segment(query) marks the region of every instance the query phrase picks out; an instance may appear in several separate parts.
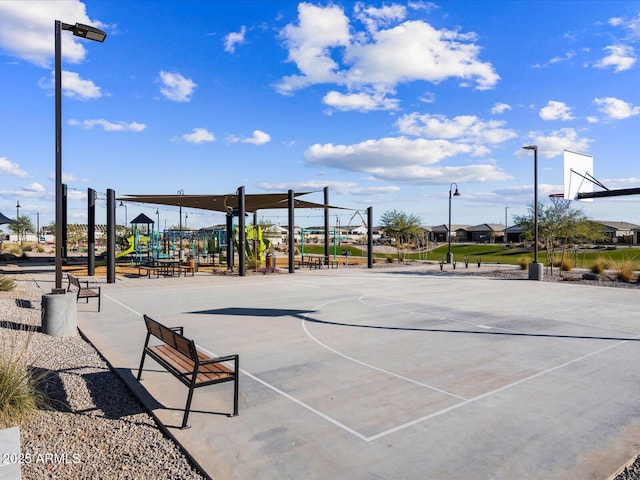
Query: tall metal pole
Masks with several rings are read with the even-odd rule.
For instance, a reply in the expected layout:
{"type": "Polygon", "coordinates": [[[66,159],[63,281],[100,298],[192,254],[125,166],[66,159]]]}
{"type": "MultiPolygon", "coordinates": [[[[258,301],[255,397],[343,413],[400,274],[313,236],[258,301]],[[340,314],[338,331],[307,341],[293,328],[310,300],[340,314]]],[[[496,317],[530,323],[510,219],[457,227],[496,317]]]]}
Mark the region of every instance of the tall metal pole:
{"type": "Polygon", "coordinates": [[[239,228],[238,238],[239,276],[246,276],[246,267],[245,250],[246,240],[245,217],[245,186],[240,186],[237,191],[238,197],[238,212],[239,216],[238,223],[238,230],[239,228]]]}
{"type": "Polygon", "coordinates": [[[367,207],[367,243],[368,247],[367,256],[367,268],[373,268],[373,227],[372,229],[373,221],[373,207],[367,207]]]}
{"type": "Polygon", "coordinates": [[[88,276],[95,276],[95,207],[96,193],[94,189],[88,188],[87,194],[88,204],[88,245],[88,252],[87,256],[88,260],[88,276]]]}
{"type": "Polygon", "coordinates": [[[505,245],[507,242],[508,237],[507,233],[508,225],[508,211],[509,207],[507,205],[505,208],[505,222],[504,241],[505,245]]]}
{"type": "Polygon", "coordinates": [[[116,235],[116,199],[115,190],[111,189],[107,189],[107,283],[115,283],[116,235]]]}
{"type": "Polygon", "coordinates": [[[460,196],[457,183],[451,183],[449,193],[449,213],[448,236],[448,251],[446,259],[446,262],[449,264],[453,262],[453,255],[451,249],[451,220],[452,200],[452,196],[460,196]],[[452,194],[453,187],[455,184],[455,193],[452,194]]]}
{"type": "Polygon", "coordinates": [[[294,225],[295,221],[294,206],[295,205],[294,198],[294,190],[288,190],[288,259],[288,273],[295,273],[295,243],[294,239],[295,231],[294,225]]]}
{"type": "Polygon", "coordinates": [[[56,19],[54,28],[55,32],[55,71],[54,75],[55,91],[55,146],[56,150],[55,169],[55,201],[56,205],[55,226],[55,286],[52,290],[52,294],[64,294],[65,290],[62,286],[62,242],[63,233],[62,220],[63,216],[62,211],[62,145],[61,120],[62,116],[61,83],[61,22],[56,19]]]}
{"type": "Polygon", "coordinates": [[[537,264],[538,262],[538,178],[537,155],[537,146],[534,146],[533,151],[534,149],[534,263],[537,264]]]}
{"type": "Polygon", "coordinates": [[[529,280],[542,280],[543,274],[543,266],[538,261],[538,178],[537,155],[537,145],[529,145],[522,148],[528,150],[533,150],[534,154],[534,259],[533,263],[529,265],[529,280]]]}
{"type": "Polygon", "coordinates": [[[324,249],[325,263],[328,267],[329,263],[329,216],[329,187],[324,187],[324,241],[324,249]]]}

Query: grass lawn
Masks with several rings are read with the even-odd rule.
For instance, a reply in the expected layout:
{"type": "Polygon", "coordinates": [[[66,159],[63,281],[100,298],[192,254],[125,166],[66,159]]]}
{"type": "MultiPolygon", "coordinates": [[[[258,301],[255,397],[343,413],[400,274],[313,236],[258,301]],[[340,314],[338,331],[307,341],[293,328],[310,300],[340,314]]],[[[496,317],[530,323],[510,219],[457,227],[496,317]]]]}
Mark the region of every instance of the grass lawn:
{"type": "MultiPolygon", "coordinates": [[[[528,257],[531,262],[534,256],[532,248],[517,247],[507,248],[502,244],[452,244],[452,252],[456,261],[463,262],[467,256],[470,262],[475,263],[478,259],[483,263],[512,264],[520,264],[523,257],[528,257]]],[[[591,248],[575,252],[571,249],[565,252],[565,257],[574,263],[576,268],[590,268],[597,259],[603,259],[608,263],[619,263],[625,261],[630,261],[637,265],[634,270],[640,269],[640,248],[633,248],[608,246],[600,248],[591,248]]],[[[405,255],[406,260],[422,260],[445,261],[449,246],[445,244],[427,252],[416,253],[412,252],[405,255]]],[[[343,251],[349,251],[352,256],[366,256],[366,250],[355,246],[344,245],[337,248],[337,255],[341,256],[343,251]]],[[[324,254],[324,247],[320,245],[305,245],[305,253],[312,254],[324,254]]],[[[390,254],[381,254],[377,253],[373,256],[379,259],[396,258],[396,253],[390,254]]],[[[541,249],[538,255],[539,262],[546,263],[546,251],[541,249]]],[[[555,261],[560,261],[563,251],[557,248],[555,261]]],[[[333,245],[329,250],[331,256],[333,256],[333,245]]]]}

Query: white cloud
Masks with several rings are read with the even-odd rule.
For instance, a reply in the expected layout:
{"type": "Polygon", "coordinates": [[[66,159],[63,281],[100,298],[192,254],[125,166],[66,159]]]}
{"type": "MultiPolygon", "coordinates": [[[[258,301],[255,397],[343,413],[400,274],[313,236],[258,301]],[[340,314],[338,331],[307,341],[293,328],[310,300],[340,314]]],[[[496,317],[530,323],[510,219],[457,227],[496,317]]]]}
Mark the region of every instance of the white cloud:
{"type": "Polygon", "coordinates": [[[283,78],[277,87],[278,91],[283,94],[289,94],[296,90],[315,83],[334,82],[342,83],[337,73],[338,65],[331,57],[330,47],[346,47],[350,41],[349,22],[341,7],[333,6],[322,8],[302,2],[298,7],[299,22],[298,26],[290,24],[285,27],[281,33],[289,52],[288,60],[296,64],[302,75],[293,75],[283,78]]]}
{"type": "Polygon", "coordinates": [[[365,187],[355,182],[333,181],[324,181],[311,180],[291,183],[267,183],[269,182],[258,183],[258,187],[268,191],[272,191],[281,192],[290,189],[297,191],[318,191],[328,186],[332,193],[347,195],[363,195],[380,194],[395,193],[401,189],[396,186],[379,186],[365,187]]]}
{"type": "Polygon", "coordinates": [[[178,102],[189,102],[197,84],[190,79],[188,79],[179,73],[174,73],[163,71],[159,74],[162,85],[160,91],[167,99],[178,102]]]}
{"type": "Polygon", "coordinates": [[[597,98],[593,101],[596,105],[601,106],[599,110],[611,119],[619,120],[628,118],[640,114],[640,106],[635,106],[617,98],[613,97],[606,97],[604,98],[597,98]]]}
{"type": "Polygon", "coordinates": [[[271,139],[270,135],[260,130],[255,130],[252,135],[252,137],[246,138],[242,140],[244,143],[248,143],[256,145],[262,145],[268,143],[271,139]]]}
{"type": "Polygon", "coordinates": [[[509,104],[498,102],[496,103],[495,103],[491,109],[491,113],[494,114],[501,114],[508,110],[511,110],[512,108],[509,104]]]}
{"type": "Polygon", "coordinates": [[[324,8],[302,2],[298,7],[298,25],[289,24],[280,33],[289,52],[288,60],[296,65],[300,73],[282,78],[276,87],[281,94],[289,94],[313,84],[328,83],[346,86],[349,90],[347,97],[357,95],[359,91],[374,92],[382,96],[393,94],[398,84],[416,81],[427,81],[435,84],[451,78],[458,78],[462,86],[473,86],[481,90],[492,88],[500,78],[489,63],[477,60],[481,49],[473,43],[476,34],[435,28],[423,21],[408,21],[393,25],[404,18],[404,7],[368,8],[359,3],[356,9],[357,16],[367,24],[368,32],[351,32],[350,21],[341,7],[333,5],[324,8]]]}
{"type": "Polygon", "coordinates": [[[351,145],[316,144],[307,149],[304,156],[309,165],[330,167],[347,171],[366,173],[376,179],[415,184],[442,183],[453,180],[462,181],[506,180],[507,175],[492,165],[436,166],[438,162],[461,154],[474,155],[477,150],[476,146],[442,140],[410,139],[403,137],[390,137],[376,140],[369,140],[351,145]]]}
{"type": "Polygon", "coordinates": [[[146,129],[146,125],[135,122],[130,123],[122,122],[118,122],[114,123],[104,119],[89,119],[81,121],[72,119],[67,122],[72,126],[77,126],[86,129],[91,129],[95,126],[101,126],[106,131],[127,131],[140,132],[146,129]]]}
{"type": "MultiPolygon", "coordinates": [[[[80,100],[85,100],[101,98],[102,94],[101,88],[95,85],[92,81],[88,80],[82,79],[78,73],[66,71],[61,71],[61,88],[63,95],[80,100]]],[[[41,88],[53,90],[55,85],[55,73],[53,70],[49,81],[43,79],[39,82],[41,88]]]]}
{"type": "Polygon", "coordinates": [[[192,133],[183,135],[178,139],[173,139],[173,141],[181,140],[185,141],[189,143],[195,143],[214,142],[216,139],[213,133],[209,132],[206,128],[194,128],[192,133]]]}
{"type": "MultiPolygon", "coordinates": [[[[531,140],[530,144],[534,144],[538,146],[538,154],[546,158],[552,158],[563,154],[564,149],[579,152],[583,152],[588,151],[589,145],[592,141],[591,139],[580,137],[574,128],[564,128],[546,135],[535,133],[530,134],[531,140]]],[[[516,153],[517,156],[528,156],[527,150],[521,150],[516,153]]]]}
{"type": "Polygon", "coordinates": [[[271,136],[268,134],[260,130],[254,130],[254,131],[251,137],[240,137],[236,135],[231,134],[227,135],[226,141],[229,143],[248,143],[256,145],[262,145],[267,143],[271,141],[271,136]]]}
{"type": "Polygon", "coordinates": [[[397,123],[400,133],[431,138],[454,139],[463,142],[487,143],[494,144],[503,142],[516,137],[516,132],[503,128],[506,122],[493,120],[487,122],[481,121],[478,117],[469,115],[455,117],[450,119],[442,115],[421,114],[413,113],[402,116],[397,123]]]}
{"type": "Polygon", "coordinates": [[[386,5],[379,8],[367,6],[362,2],[357,2],[354,9],[355,17],[362,22],[370,33],[376,32],[380,27],[389,25],[395,21],[403,20],[407,15],[406,7],[398,4],[386,5]]]}
{"type": "Polygon", "coordinates": [[[551,64],[559,63],[570,60],[571,59],[576,55],[576,51],[570,50],[566,52],[564,56],[558,56],[553,58],[548,62],[551,64]]]}
{"type": "Polygon", "coordinates": [[[44,186],[37,182],[32,183],[32,184],[24,186],[23,189],[24,191],[36,193],[43,193],[45,190],[44,186]]]}
{"type": "Polygon", "coordinates": [[[19,164],[10,161],[5,157],[0,157],[0,175],[7,175],[19,177],[29,177],[28,173],[20,168],[19,164]]]}
{"type": "Polygon", "coordinates": [[[593,65],[596,68],[601,68],[614,67],[614,71],[616,73],[630,69],[636,61],[635,53],[633,47],[625,45],[613,45],[604,48],[604,50],[611,53],[593,65]]]}
{"type": "Polygon", "coordinates": [[[245,43],[246,26],[242,26],[240,32],[234,32],[230,33],[224,37],[224,45],[225,45],[224,49],[226,52],[233,53],[235,52],[236,45],[241,45],[245,43]]]}
{"type": "Polygon", "coordinates": [[[564,102],[554,101],[549,101],[547,105],[540,110],[539,115],[541,119],[549,121],[550,120],[561,120],[565,121],[574,119],[571,113],[571,108],[567,106],[564,102]]]}
{"type": "MultiPolygon", "coordinates": [[[[38,2],[12,1],[0,1],[0,48],[19,58],[42,67],[49,67],[54,55],[54,20],[62,18],[68,23],[75,24],[76,22],[91,25],[104,29],[105,25],[99,21],[88,17],[85,4],[78,0],[50,0],[38,2]]],[[[63,32],[62,39],[62,54],[66,62],[78,63],[85,59],[86,51],[83,45],[86,41],[74,36],[69,32],[63,32]]]]}
{"type": "Polygon", "coordinates": [[[399,100],[386,98],[385,95],[364,93],[344,94],[334,91],[329,91],[322,100],[327,105],[342,111],[347,111],[351,110],[364,112],[378,110],[394,110],[398,109],[399,100]]]}

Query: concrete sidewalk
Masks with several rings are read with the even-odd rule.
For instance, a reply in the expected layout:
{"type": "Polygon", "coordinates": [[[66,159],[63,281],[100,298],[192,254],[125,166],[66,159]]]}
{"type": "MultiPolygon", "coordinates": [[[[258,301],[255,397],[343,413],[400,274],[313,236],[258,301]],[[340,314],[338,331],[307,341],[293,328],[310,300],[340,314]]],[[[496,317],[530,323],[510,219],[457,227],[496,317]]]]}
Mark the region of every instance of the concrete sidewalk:
{"type": "Polygon", "coordinates": [[[399,267],[374,269],[300,270],[294,274],[223,276],[204,274],[183,278],[118,278],[117,284],[103,285],[102,313],[96,313],[93,303],[78,305],[79,327],[153,413],[211,477],[225,479],[573,479],[607,479],[637,453],[640,436],[640,372],[635,366],[640,355],[637,290],[490,278],[428,274],[420,268],[399,267]],[[229,383],[196,389],[187,431],[179,428],[188,389],[148,359],[141,385],[135,379],[145,335],[142,313],[170,326],[183,325],[186,335],[214,354],[240,353],[240,416],[232,418],[221,415],[232,410],[232,387],[229,383]]]}

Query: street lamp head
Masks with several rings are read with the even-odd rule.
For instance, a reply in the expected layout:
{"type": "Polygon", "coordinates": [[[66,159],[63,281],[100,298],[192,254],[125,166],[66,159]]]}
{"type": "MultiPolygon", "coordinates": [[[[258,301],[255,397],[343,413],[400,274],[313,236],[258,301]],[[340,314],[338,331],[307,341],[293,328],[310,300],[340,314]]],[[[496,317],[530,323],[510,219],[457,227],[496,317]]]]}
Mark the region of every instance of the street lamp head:
{"type": "Polygon", "coordinates": [[[526,146],[524,146],[521,148],[528,150],[537,150],[537,145],[530,145],[526,146]]]}
{"type": "Polygon", "coordinates": [[[456,189],[454,193],[453,192],[453,196],[461,196],[461,194],[460,194],[458,189],[456,186],[456,189]]]}
{"type": "Polygon", "coordinates": [[[78,23],[74,24],[76,25],[62,24],[62,29],[70,31],[74,34],[72,35],[103,43],[107,35],[106,32],[103,31],[91,26],[78,23]]]}
{"type": "Polygon", "coordinates": [[[450,195],[452,190],[452,189],[455,184],[455,193],[451,194],[454,196],[461,196],[461,194],[459,192],[457,183],[451,183],[450,186],[450,195]]]}

